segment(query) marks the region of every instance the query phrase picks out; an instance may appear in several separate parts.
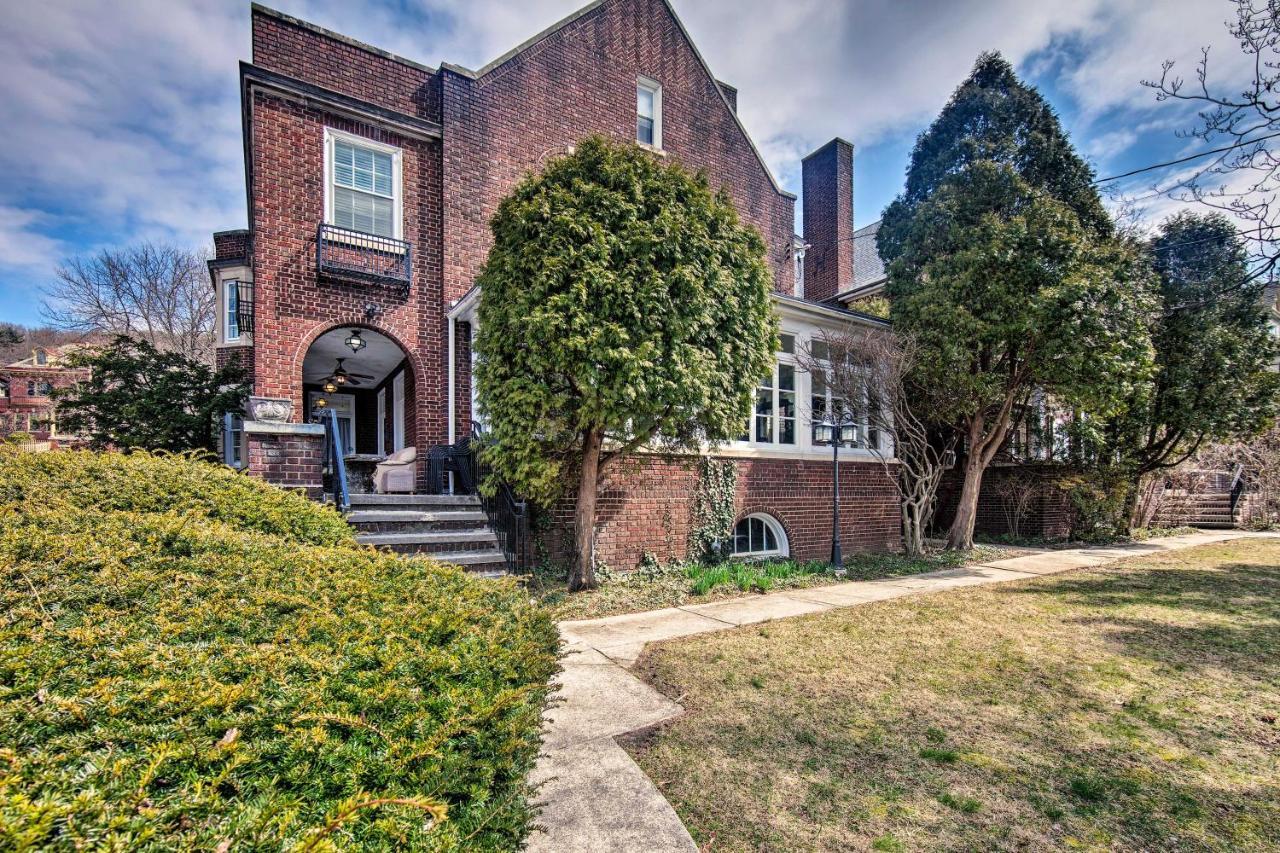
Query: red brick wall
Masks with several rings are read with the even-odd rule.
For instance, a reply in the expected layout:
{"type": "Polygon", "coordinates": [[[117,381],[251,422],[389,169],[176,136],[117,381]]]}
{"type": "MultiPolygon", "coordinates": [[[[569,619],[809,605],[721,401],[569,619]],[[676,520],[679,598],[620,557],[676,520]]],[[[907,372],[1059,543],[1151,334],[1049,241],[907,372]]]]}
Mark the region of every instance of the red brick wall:
{"type": "Polygon", "coordinates": [[[246,229],[240,229],[214,233],[213,237],[216,260],[237,260],[246,259],[250,256],[251,248],[250,232],[246,229]]]}
{"type": "Polygon", "coordinates": [[[374,329],[398,341],[410,363],[410,380],[406,384],[406,441],[421,449],[446,440],[444,314],[440,294],[441,233],[439,144],[410,140],[258,92],[253,104],[255,333],[254,350],[255,394],[293,399],[299,419],[303,411],[301,372],[307,349],[317,336],[332,328],[354,326],[374,329]],[[403,149],[404,236],[413,246],[413,282],[407,296],[395,285],[345,282],[316,277],[315,231],[324,214],[324,128],[328,126],[403,149]],[[375,319],[365,319],[371,305],[375,319]]]}
{"type": "Polygon", "coordinates": [[[711,77],[704,70],[662,0],[616,0],[600,6],[476,81],[442,68],[445,182],[448,189],[444,203],[445,232],[449,237],[445,260],[445,296],[458,299],[471,287],[492,242],[488,222],[499,202],[524,175],[593,132],[629,142],[635,140],[636,76],[643,73],[663,86],[663,146],[668,155],[694,168],[705,169],[713,186],[727,185],[743,219],[756,227],[767,240],[776,289],[791,293],[794,273],[784,253],[794,231],[794,199],[777,192],[711,77]]]}
{"type": "Polygon", "coordinates": [[[322,31],[318,28],[280,15],[267,13],[254,9],[252,15],[252,57],[255,65],[390,109],[433,121],[439,121],[439,101],[435,86],[436,78],[431,71],[373,47],[354,44],[351,40],[322,31]]]}
{"type": "Polygon", "coordinates": [[[281,487],[301,490],[313,499],[320,499],[323,487],[323,437],[310,435],[286,435],[251,433],[245,435],[248,469],[251,474],[281,487]]]}
{"type": "MultiPolygon", "coordinates": [[[[632,570],[647,552],[664,562],[686,558],[698,479],[698,460],[694,457],[640,456],[626,461],[607,478],[600,491],[596,527],[596,559],[616,570],[632,570]]],[[[818,460],[766,459],[734,459],[737,470],[736,510],[739,518],[754,513],[766,513],[776,518],[786,531],[792,556],[799,560],[829,559],[831,547],[831,463],[818,460]]],[[[902,542],[896,489],[878,462],[841,463],[841,539],[846,552],[861,550],[899,550],[902,542]]],[[[541,532],[540,550],[552,561],[565,562],[571,554],[574,501],[561,501],[550,513],[549,524],[541,532]]]]}
{"type": "Polygon", "coordinates": [[[829,299],[853,285],[853,145],[836,138],[804,159],[802,166],[804,237],[810,247],[805,257],[805,298],[821,301],[829,299]]]}
{"type": "MultiPolygon", "coordinates": [[[[1012,479],[1034,479],[1037,487],[1035,494],[1028,503],[1019,525],[1019,537],[1056,539],[1070,537],[1074,524],[1074,511],[1066,491],[1058,484],[1065,473],[1059,466],[1010,465],[989,467],[984,475],[978,503],[975,532],[991,536],[1005,535],[1012,533],[1008,499],[1001,495],[1000,483],[1012,479]]],[[[937,530],[946,531],[954,517],[963,481],[963,470],[958,465],[945,475],[939,489],[934,525],[937,530]]]]}

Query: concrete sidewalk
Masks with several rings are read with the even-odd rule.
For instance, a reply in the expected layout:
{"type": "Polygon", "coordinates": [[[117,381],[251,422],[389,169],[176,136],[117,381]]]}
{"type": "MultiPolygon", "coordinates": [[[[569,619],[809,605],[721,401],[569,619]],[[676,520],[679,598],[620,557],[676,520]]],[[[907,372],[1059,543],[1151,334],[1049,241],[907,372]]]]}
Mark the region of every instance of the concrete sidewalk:
{"type": "Polygon", "coordinates": [[[590,620],[563,622],[559,626],[566,645],[557,704],[546,713],[542,756],[530,779],[540,787],[541,830],[530,837],[527,849],[536,853],[573,853],[591,851],[697,851],[697,847],[669,803],[615,739],[675,717],[684,709],[627,671],[648,643],[928,592],[1010,581],[1101,565],[1115,560],[1257,535],[1231,530],[1198,533],[1124,545],[1047,551],[955,569],[868,582],[848,582],[590,620]]]}

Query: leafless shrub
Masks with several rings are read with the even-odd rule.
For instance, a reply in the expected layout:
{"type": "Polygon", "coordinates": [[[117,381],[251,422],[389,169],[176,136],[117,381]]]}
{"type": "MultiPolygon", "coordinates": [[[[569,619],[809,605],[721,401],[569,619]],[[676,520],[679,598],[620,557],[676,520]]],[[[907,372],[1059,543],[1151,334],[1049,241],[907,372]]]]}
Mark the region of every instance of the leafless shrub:
{"type": "Polygon", "coordinates": [[[939,437],[924,418],[937,394],[912,387],[910,379],[920,353],[913,338],[884,329],[851,324],[841,330],[824,332],[808,345],[799,358],[801,367],[824,382],[837,406],[849,411],[865,430],[879,432],[884,438],[869,445],[895,483],[900,495],[905,551],[913,556],[925,552],[924,537],[935,508],[936,497],[941,478],[954,458],[955,436],[939,437]]]}

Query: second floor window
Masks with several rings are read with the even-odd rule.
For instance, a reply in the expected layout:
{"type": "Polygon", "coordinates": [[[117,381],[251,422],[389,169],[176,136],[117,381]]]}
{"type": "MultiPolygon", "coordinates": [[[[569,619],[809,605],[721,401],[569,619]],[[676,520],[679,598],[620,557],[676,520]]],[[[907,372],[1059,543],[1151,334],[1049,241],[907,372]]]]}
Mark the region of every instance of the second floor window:
{"type": "Polygon", "coordinates": [[[400,239],[400,150],[330,130],[327,134],[329,169],[327,195],[329,224],[363,233],[400,239]]]}
{"type": "Polygon", "coordinates": [[[240,339],[240,333],[238,316],[239,304],[238,300],[239,282],[235,280],[228,280],[223,283],[226,307],[225,316],[225,340],[231,341],[240,339]]]}
{"type": "Polygon", "coordinates": [[[658,83],[648,78],[640,77],[637,82],[637,142],[658,149],[662,149],[662,90],[658,83]]]}

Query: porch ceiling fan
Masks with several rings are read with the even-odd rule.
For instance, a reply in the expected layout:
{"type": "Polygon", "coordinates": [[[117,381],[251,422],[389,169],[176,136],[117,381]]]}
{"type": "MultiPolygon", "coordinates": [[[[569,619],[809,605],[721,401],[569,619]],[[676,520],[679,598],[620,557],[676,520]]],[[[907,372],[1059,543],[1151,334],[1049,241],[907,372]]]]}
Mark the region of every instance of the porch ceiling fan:
{"type": "Polygon", "coordinates": [[[362,383],[358,380],[372,380],[376,378],[371,375],[360,373],[347,371],[343,365],[345,358],[337,358],[335,367],[326,384],[331,383],[337,386],[349,385],[353,387],[359,387],[362,383]]]}

